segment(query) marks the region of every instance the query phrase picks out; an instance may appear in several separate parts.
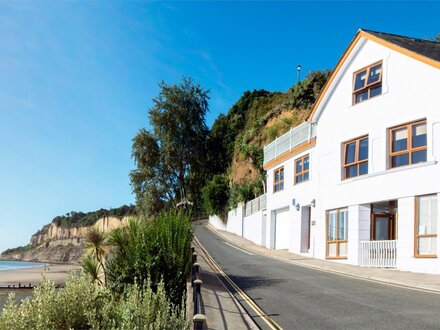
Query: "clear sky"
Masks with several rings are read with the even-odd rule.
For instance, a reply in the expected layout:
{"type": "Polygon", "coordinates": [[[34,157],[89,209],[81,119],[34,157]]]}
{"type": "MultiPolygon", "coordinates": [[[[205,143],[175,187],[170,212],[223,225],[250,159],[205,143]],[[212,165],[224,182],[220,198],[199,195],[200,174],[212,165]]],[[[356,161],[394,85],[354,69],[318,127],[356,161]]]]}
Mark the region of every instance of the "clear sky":
{"type": "Polygon", "coordinates": [[[429,39],[440,32],[439,20],[440,6],[439,2],[282,2],[51,2],[1,2],[0,8],[0,250],[27,243],[31,235],[55,216],[71,211],[88,211],[134,203],[127,175],[134,165],[131,156],[131,140],[139,128],[148,126],[146,114],[152,99],[158,92],[158,82],[175,83],[184,75],[190,76],[211,91],[210,111],[207,120],[209,126],[220,112],[226,112],[242,93],[249,89],[286,90],[296,81],[296,67],[300,62],[304,72],[333,67],[359,27],[429,39]]]}

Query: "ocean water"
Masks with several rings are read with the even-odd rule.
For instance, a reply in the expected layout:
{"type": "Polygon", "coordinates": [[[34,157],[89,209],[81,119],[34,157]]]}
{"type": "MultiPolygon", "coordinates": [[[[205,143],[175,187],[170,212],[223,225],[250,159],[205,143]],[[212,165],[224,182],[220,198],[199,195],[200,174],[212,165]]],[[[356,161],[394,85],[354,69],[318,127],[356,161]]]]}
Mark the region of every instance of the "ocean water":
{"type": "Polygon", "coordinates": [[[1,261],[0,259],[0,271],[7,270],[16,269],[20,269],[32,267],[44,266],[45,265],[44,263],[34,262],[13,261],[1,261]]]}

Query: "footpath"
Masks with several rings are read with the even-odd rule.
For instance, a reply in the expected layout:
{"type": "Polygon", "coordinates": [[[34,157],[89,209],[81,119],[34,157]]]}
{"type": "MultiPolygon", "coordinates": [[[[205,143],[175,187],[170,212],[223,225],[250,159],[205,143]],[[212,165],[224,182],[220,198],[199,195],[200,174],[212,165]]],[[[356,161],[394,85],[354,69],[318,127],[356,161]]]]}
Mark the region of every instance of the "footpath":
{"type": "Polygon", "coordinates": [[[224,231],[215,228],[209,224],[206,224],[207,227],[219,236],[235,245],[248,251],[276,259],[285,262],[304,267],[312,268],[318,270],[371,281],[385,283],[406,288],[415,289],[440,293],[440,275],[408,272],[391,269],[375,268],[371,268],[342,264],[334,262],[306,257],[291,253],[286,250],[271,250],[256,244],[240,236],[224,231]]]}
{"type": "Polygon", "coordinates": [[[197,261],[200,265],[201,271],[200,275],[203,282],[201,288],[201,292],[206,319],[206,328],[212,330],[246,330],[259,329],[237,300],[227,289],[216,273],[207,262],[205,259],[204,254],[198,246],[195,246],[195,250],[198,255],[197,261]]]}

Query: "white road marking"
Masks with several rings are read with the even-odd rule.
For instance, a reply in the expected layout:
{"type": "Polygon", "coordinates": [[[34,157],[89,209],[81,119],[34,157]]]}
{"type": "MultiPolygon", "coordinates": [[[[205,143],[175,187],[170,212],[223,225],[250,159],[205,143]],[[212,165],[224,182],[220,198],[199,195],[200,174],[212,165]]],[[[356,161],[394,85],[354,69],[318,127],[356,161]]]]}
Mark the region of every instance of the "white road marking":
{"type": "Polygon", "coordinates": [[[254,255],[254,254],[242,249],[235,246],[227,242],[225,242],[225,244],[229,245],[229,246],[234,248],[245,253],[249,255],[254,255]]]}

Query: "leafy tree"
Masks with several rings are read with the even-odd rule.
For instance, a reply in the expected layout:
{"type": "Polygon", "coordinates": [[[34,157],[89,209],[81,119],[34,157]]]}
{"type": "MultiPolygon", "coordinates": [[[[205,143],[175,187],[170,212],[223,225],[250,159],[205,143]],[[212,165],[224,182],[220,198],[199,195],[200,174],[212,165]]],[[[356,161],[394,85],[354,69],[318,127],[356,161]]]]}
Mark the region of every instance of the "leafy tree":
{"type": "Polygon", "coordinates": [[[288,104],[295,108],[307,109],[313,106],[313,105],[319,96],[325,84],[330,76],[331,72],[330,70],[325,70],[323,71],[314,71],[310,72],[304,80],[299,82],[293,86],[291,90],[292,94],[291,104],[288,104]]]}
{"type": "Polygon", "coordinates": [[[173,205],[191,199],[194,203],[199,203],[198,198],[205,176],[205,166],[208,129],[205,122],[205,116],[208,109],[208,91],[188,78],[183,78],[182,82],[176,85],[166,85],[163,81],[160,85],[159,95],[153,99],[154,106],[148,111],[148,118],[153,130],[141,129],[133,140],[132,154],[137,168],[130,173],[131,183],[136,197],[138,209],[149,214],[154,214],[164,207],[173,205]]]}
{"type": "Polygon", "coordinates": [[[438,43],[440,43],[440,33],[438,33],[435,38],[435,41],[438,43]]]}
{"type": "Polygon", "coordinates": [[[215,215],[213,214],[221,215],[226,213],[228,204],[229,196],[229,181],[226,175],[214,175],[211,181],[209,181],[203,190],[203,197],[204,205],[205,209],[209,215],[215,215]]]}

